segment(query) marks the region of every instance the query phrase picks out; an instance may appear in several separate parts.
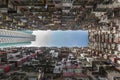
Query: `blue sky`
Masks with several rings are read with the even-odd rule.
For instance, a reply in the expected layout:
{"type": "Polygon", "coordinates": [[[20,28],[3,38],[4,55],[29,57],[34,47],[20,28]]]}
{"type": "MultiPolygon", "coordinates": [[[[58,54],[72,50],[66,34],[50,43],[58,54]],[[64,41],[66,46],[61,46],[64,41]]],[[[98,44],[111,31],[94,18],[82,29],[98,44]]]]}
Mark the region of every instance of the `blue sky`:
{"type": "Polygon", "coordinates": [[[53,31],[52,33],[52,37],[50,42],[49,45],[61,47],[62,46],[72,47],[75,46],[81,47],[82,46],[88,46],[88,33],[86,31],[82,31],[78,30],[80,31],[53,31]]]}
{"type": "Polygon", "coordinates": [[[32,42],[33,43],[29,46],[35,46],[39,47],[43,46],[54,47],[76,47],[74,46],[81,47],[87,47],[88,45],[88,33],[89,32],[80,30],[72,31],[73,30],[61,31],[62,30],[53,31],[49,30],[45,31],[37,30],[39,31],[34,31],[33,34],[36,35],[36,41],[32,42]]]}

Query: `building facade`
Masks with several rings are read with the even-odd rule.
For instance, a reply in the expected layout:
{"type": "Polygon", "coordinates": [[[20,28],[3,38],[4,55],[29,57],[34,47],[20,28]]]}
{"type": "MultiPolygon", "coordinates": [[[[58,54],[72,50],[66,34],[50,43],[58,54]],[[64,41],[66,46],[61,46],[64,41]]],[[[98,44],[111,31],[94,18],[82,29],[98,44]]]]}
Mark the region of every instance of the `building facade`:
{"type": "Polygon", "coordinates": [[[29,33],[21,31],[12,31],[8,30],[0,29],[0,42],[1,46],[8,44],[22,44],[23,42],[23,44],[27,43],[31,43],[30,42],[35,40],[35,35],[32,35],[32,33],[29,33]]]}

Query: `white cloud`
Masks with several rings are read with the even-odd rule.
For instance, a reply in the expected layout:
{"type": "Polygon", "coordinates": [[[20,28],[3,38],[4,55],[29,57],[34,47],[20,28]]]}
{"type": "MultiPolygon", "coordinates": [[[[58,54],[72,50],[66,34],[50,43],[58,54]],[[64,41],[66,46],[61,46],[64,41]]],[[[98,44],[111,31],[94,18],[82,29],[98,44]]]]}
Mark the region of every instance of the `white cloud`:
{"type": "Polygon", "coordinates": [[[33,34],[36,35],[36,41],[33,41],[31,45],[27,45],[26,47],[47,47],[45,46],[49,47],[54,46],[60,47],[58,46],[70,46],[68,47],[75,46],[84,46],[85,45],[86,47],[87,43],[87,39],[86,31],[84,31],[78,30],[77,32],[75,31],[70,30],[64,31],[60,30],[54,31],[48,30],[46,31],[40,30],[36,31],[33,31],[33,34]],[[80,36],[81,37],[83,38],[81,40],[80,36]],[[78,37],[79,35],[80,37],[78,37]],[[85,38],[84,36],[85,36],[86,36],[85,38]]]}
{"type": "Polygon", "coordinates": [[[28,46],[34,46],[39,47],[44,46],[48,46],[48,44],[51,38],[51,31],[50,30],[44,31],[39,30],[37,31],[33,31],[33,34],[36,35],[36,41],[33,41],[31,45],[28,46]]]}

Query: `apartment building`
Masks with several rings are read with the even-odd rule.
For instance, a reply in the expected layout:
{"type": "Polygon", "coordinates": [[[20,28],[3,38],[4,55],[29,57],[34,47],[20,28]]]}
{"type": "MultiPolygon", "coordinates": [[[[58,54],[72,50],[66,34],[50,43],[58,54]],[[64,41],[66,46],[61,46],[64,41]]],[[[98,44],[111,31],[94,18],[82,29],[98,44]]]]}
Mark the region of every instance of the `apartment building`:
{"type": "Polygon", "coordinates": [[[35,40],[35,35],[33,35],[30,33],[19,31],[14,31],[8,30],[0,29],[0,45],[2,46],[7,45],[14,44],[18,45],[16,44],[21,44],[32,43],[30,42],[35,40]]]}

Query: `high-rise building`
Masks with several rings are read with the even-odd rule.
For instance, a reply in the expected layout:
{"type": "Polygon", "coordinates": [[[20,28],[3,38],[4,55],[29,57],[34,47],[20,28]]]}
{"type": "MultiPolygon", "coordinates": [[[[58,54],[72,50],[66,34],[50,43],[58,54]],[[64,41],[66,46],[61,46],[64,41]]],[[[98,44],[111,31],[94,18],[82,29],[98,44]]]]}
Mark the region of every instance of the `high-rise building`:
{"type": "MultiPolygon", "coordinates": [[[[2,79],[1,73],[7,73],[11,70],[13,70],[22,67],[20,70],[28,74],[29,75],[28,73],[35,72],[39,71],[39,76],[43,75],[44,78],[52,80],[120,80],[120,0],[0,0],[0,47],[2,44],[2,48],[4,45],[15,44],[25,44],[35,40],[35,36],[31,34],[31,32],[25,30],[80,30],[78,29],[84,30],[88,30],[89,34],[89,46],[86,48],[77,49],[72,49],[64,47],[59,49],[55,48],[44,47],[40,48],[36,47],[36,48],[31,47],[9,48],[4,49],[0,50],[0,80],[2,79]],[[24,66],[22,64],[28,60],[31,59],[30,64],[31,65],[35,66],[34,67],[28,67],[28,65],[24,66]],[[18,65],[12,69],[9,63],[7,62],[13,62],[18,65]],[[58,69],[58,73],[54,75],[53,75],[47,75],[52,73],[53,74],[54,70],[56,71],[58,69]],[[50,54],[54,55],[58,52],[58,59],[50,54]],[[9,53],[11,53],[11,55],[8,60],[7,58],[6,58],[9,53]],[[60,66],[58,65],[62,66],[62,69],[58,67],[60,66]],[[59,76],[59,79],[55,78],[55,77],[59,76]],[[10,30],[17,30],[15,31],[8,31],[10,30]],[[32,59],[34,56],[36,60],[32,59]],[[50,77],[54,78],[56,79],[50,79],[50,77]],[[61,71],[60,76],[58,74],[61,71]],[[37,67],[34,65],[38,65],[38,67],[37,67]],[[87,78],[89,77],[93,79],[91,79],[87,78]],[[70,54],[72,53],[73,55],[70,54]],[[37,56],[35,55],[38,54],[37,56]],[[60,78],[62,77],[63,79],[60,78]]],[[[12,75],[10,80],[28,80],[26,79],[17,79],[21,77],[20,76],[16,77],[17,76],[12,75]]]]}
{"type": "Polygon", "coordinates": [[[0,29],[0,46],[10,45],[15,44],[19,44],[17,45],[21,44],[32,43],[30,42],[35,40],[35,35],[30,34],[33,32],[23,31],[12,31],[8,30],[0,29]]]}

